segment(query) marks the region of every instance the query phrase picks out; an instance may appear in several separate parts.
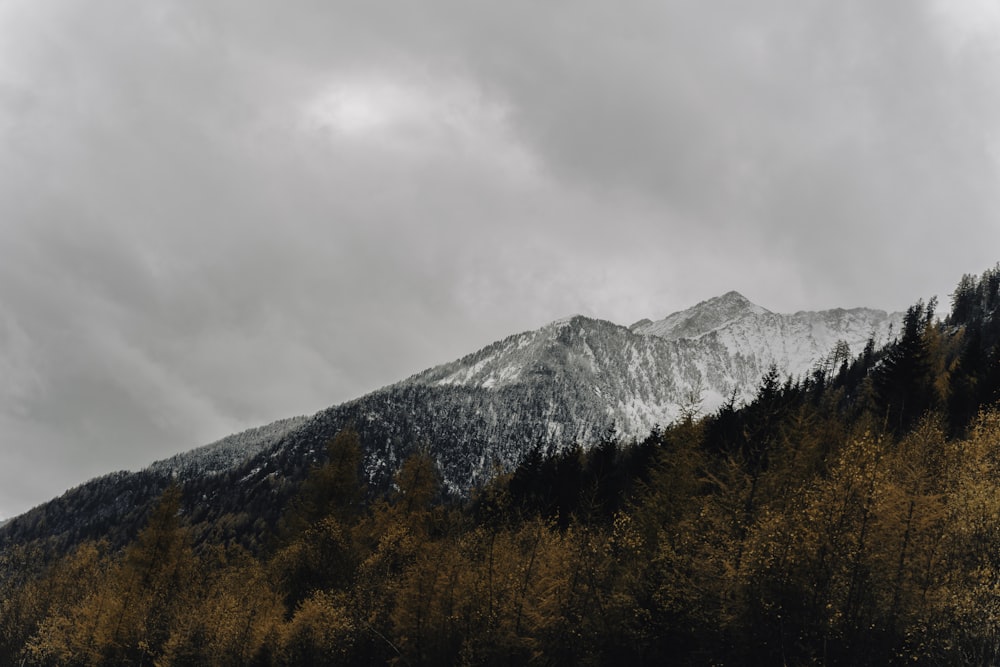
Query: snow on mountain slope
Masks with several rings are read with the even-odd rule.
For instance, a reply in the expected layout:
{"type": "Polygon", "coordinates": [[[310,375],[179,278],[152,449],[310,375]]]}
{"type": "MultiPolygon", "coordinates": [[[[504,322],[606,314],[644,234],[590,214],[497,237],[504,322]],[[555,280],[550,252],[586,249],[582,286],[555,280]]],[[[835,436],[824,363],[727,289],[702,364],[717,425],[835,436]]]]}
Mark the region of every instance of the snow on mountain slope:
{"type": "Polygon", "coordinates": [[[674,313],[656,322],[644,320],[630,327],[634,332],[649,335],[654,335],[673,340],[681,338],[694,338],[744,318],[772,314],[767,310],[754,304],[737,292],[731,291],[723,295],[700,303],[689,309],[674,313]]]}
{"type": "Polygon", "coordinates": [[[420,373],[401,383],[434,386],[471,387],[491,390],[520,388],[531,395],[539,395],[542,385],[577,388],[575,400],[588,404],[587,413],[604,415],[626,436],[641,437],[655,425],[670,423],[692,396],[701,396],[703,411],[712,411],[733,395],[741,402],[752,398],[764,373],[774,364],[783,375],[801,377],[829,359],[837,347],[840,354],[858,355],[871,337],[878,346],[887,341],[902,316],[871,309],[834,310],[781,315],[754,304],[735,291],[654,322],[646,320],[626,328],[612,323],[578,316],[557,321],[542,328],[509,337],[461,359],[420,373]]]}
{"type": "Polygon", "coordinates": [[[809,371],[834,350],[838,343],[846,343],[848,354],[852,357],[860,353],[870,338],[874,340],[876,347],[886,343],[901,323],[902,314],[888,314],[882,311],[860,308],[849,310],[840,309],[818,312],[800,312],[790,315],[767,313],[741,318],[701,336],[701,339],[716,338],[734,356],[755,356],[765,367],[772,363],[786,374],[798,376],[809,371]]]}
{"type": "Polygon", "coordinates": [[[859,354],[870,337],[883,343],[902,315],[863,309],[775,314],[732,292],[656,322],[643,322],[628,328],[610,322],[578,316],[558,320],[539,329],[510,336],[458,360],[428,370],[330,411],[321,420],[331,434],[338,426],[353,423],[367,443],[366,472],[371,483],[382,483],[418,444],[436,455],[446,486],[461,492],[489,477],[492,471],[513,468],[532,446],[555,452],[573,444],[591,446],[612,427],[624,438],[644,438],[654,426],[671,424],[696,396],[703,413],[711,412],[733,396],[740,404],[753,398],[765,373],[773,363],[783,375],[802,376],[823,364],[829,365],[832,352],[859,354]]]}
{"type": "Polygon", "coordinates": [[[153,463],[147,468],[150,472],[163,473],[186,478],[196,475],[214,475],[230,469],[276,443],[283,437],[301,427],[308,421],[308,417],[301,416],[284,419],[228,436],[210,444],[153,463]]]}
{"type": "Polygon", "coordinates": [[[605,321],[576,316],[550,324],[538,330],[513,336],[455,362],[435,368],[406,380],[403,384],[417,384],[441,387],[466,387],[493,390],[505,389],[511,395],[522,395],[526,406],[540,396],[549,396],[549,412],[588,415],[583,424],[553,423],[550,433],[575,433],[586,439],[597,437],[601,430],[613,424],[626,435],[639,436],[657,424],[666,424],[677,415],[677,404],[686,388],[698,382],[699,369],[676,363],[685,359],[675,343],[657,338],[633,334],[627,328],[605,321]]]}

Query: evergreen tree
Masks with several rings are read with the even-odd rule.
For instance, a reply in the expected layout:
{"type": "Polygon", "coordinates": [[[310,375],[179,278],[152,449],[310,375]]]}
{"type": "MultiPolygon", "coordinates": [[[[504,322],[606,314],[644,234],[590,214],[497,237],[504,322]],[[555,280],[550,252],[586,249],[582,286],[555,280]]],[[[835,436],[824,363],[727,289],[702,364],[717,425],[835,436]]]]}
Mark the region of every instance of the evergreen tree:
{"type": "Polygon", "coordinates": [[[927,346],[926,336],[934,311],[933,299],[927,306],[921,301],[909,308],[904,318],[901,336],[891,347],[876,375],[876,389],[880,404],[884,410],[888,427],[897,433],[903,433],[934,405],[934,392],[930,358],[927,346]]]}

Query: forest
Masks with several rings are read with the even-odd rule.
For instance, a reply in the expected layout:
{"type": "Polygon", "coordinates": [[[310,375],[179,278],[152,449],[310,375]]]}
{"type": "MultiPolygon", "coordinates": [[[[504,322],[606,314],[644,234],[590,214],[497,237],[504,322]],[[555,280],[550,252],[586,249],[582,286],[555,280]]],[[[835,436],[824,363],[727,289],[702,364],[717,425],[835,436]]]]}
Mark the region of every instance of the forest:
{"type": "Polygon", "coordinates": [[[420,452],[402,463],[391,490],[375,492],[362,484],[359,436],[348,427],[328,442],[324,458],[269,519],[222,518],[214,530],[193,530],[179,484],[164,491],[140,530],[122,545],[95,536],[63,552],[39,541],[11,546],[0,553],[0,665],[605,665],[769,665],[996,664],[1000,659],[1000,273],[999,267],[963,277],[951,296],[950,311],[939,320],[934,300],[911,305],[897,338],[882,349],[871,343],[860,356],[820,364],[805,378],[782,378],[775,369],[762,378],[755,401],[701,416],[695,400],[675,423],[656,430],[640,442],[623,442],[611,430],[599,441],[548,455],[534,448],[515,470],[498,475],[466,498],[445,494],[434,459],[420,452]]]}

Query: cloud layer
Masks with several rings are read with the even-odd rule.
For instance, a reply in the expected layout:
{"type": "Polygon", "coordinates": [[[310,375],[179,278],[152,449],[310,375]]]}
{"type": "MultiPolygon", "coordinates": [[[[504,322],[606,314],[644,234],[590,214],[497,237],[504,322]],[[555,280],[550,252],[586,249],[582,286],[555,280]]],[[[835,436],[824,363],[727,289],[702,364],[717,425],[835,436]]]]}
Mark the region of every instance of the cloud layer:
{"type": "Polygon", "coordinates": [[[602,3],[336,2],[33,2],[19,0],[0,8],[0,515],[11,515],[102,472],[139,466],[240,429],[344,401],[506,335],[577,311],[626,323],[659,316],[733,288],[774,311],[864,305],[895,310],[936,292],[944,298],[962,273],[980,271],[1000,259],[998,50],[1000,19],[987,3],[819,1],[602,3]]]}

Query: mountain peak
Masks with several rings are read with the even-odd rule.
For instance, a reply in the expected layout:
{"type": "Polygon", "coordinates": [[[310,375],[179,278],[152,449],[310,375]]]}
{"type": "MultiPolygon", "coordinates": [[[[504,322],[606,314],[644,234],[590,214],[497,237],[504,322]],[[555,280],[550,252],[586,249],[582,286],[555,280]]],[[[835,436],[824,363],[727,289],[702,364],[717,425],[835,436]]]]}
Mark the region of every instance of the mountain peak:
{"type": "Polygon", "coordinates": [[[670,314],[665,318],[656,322],[646,320],[635,323],[631,328],[635,333],[658,336],[672,339],[697,337],[743,317],[771,314],[768,310],[753,303],[739,292],[732,290],[722,295],[703,301],[688,309],[670,314]]]}
{"type": "Polygon", "coordinates": [[[581,319],[585,319],[585,316],[578,314],[573,314],[560,318],[549,323],[545,328],[561,328],[567,325],[569,325],[581,319]]]}
{"type": "Polygon", "coordinates": [[[689,312],[696,309],[703,309],[711,307],[723,307],[733,310],[746,310],[755,314],[763,314],[771,312],[764,308],[755,304],[740,293],[734,290],[731,290],[720,296],[709,299],[698,304],[685,312],[689,312]]]}

